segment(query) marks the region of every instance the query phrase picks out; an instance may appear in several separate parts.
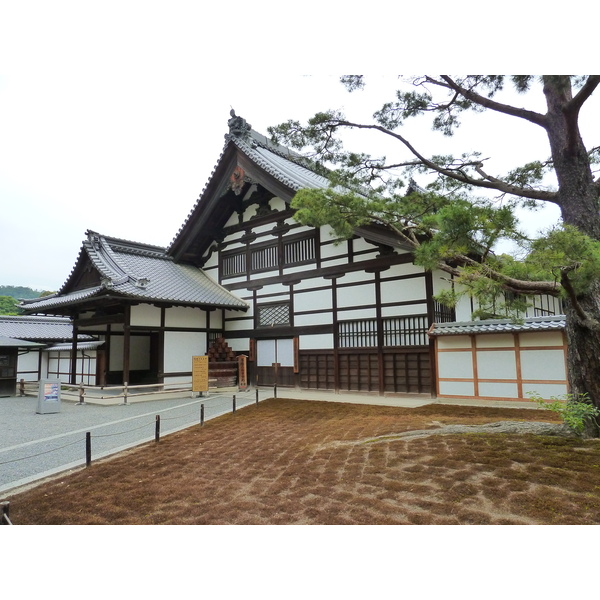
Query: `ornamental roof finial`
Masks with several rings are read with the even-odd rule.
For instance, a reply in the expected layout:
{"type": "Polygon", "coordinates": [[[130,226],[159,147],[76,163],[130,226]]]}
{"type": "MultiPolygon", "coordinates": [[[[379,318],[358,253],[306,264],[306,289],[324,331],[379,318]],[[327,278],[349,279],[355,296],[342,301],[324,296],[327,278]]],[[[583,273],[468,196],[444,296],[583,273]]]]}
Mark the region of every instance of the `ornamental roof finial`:
{"type": "Polygon", "coordinates": [[[233,107],[230,112],[231,117],[228,121],[229,130],[229,134],[237,137],[244,138],[248,137],[251,130],[251,125],[247,123],[245,119],[236,115],[233,107]]]}

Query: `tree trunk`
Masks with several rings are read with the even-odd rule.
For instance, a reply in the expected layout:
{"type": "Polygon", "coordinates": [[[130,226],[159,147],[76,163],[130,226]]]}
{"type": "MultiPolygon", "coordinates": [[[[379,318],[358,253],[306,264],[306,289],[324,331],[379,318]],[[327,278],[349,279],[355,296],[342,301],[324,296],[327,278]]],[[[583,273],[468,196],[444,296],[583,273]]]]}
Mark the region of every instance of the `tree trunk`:
{"type": "MultiPolygon", "coordinates": [[[[544,79],[544,90],[548,108],[546,128],[550,144],[554,166],[558,181],[558,201],[564,223],[576,227],[593,239],[600,240],[600,217],[598,191],[594,185],[588,154],[581,138],[578,126],[578,111],[569,110],[572,94],[568,77],[551,76],[544,79]]],[[[600,330],[590,327],[580,316],[582,309],[588,317],[586,321],[600,323],[600,277],[589,291],[577,297],[580,310],[578,315],[571,300],[565,300],[566,331],[568,347],[567,366],[570,391],[576,400],[584,394],[595,406],[600,408],[600,330]]],[[[589,434],[600,435],[598,427],[590,427],[589,434]]]]}
{"type": "MultiPolygon", "coordinates": [[[[574,400],[588,401],[600,409],[600,331],[590,329],[582,324],[569,301],[565,302],[567,348],[567,367],[570,392],[574,400]]],[[[600,319],[600,291],[596,285],[595,292],[579,297],[578,301],[585,311],[596,319],[600,319]]],[[[588,423],[585,433],[589,436],[600,437],[600,430],[597,423],[588,423]]]]}

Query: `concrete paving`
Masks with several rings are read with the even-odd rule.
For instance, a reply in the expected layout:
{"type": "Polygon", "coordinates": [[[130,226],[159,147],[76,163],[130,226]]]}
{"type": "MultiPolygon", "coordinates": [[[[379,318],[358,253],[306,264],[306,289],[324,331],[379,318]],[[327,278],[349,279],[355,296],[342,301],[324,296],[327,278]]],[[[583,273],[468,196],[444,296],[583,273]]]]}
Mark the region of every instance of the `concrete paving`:
{"type": "MultiPolygon", "coordinates": [[[[160,437],[200,423],[202,406],[205,420],[233,411],[233,394],[236,398],[236,409],[256,403],[257,396],[255,388],[244,392],[218,390],[201,397],[190,394],[158,399],[154,396],[132,398],[127,405],[122,403],[106,405],[62,400],[59,413],[37,414],[37,396],[0,398],[0,495],[0,500],[17,489],[48,477],[84,466],[86,458],[86,434],[90,432],[93,461],[155,439],[156,417],[160,418],[160,437]]],[[[291,399],[414,408],[430,404],[446,404],[514,408],[537,409],[537,404],[530,402],[434,398],[427,395],[398,395],[382,396],[365,393],[338,393],[280,388],[258,388],[258,401],[274,397],[291,399]]]]}

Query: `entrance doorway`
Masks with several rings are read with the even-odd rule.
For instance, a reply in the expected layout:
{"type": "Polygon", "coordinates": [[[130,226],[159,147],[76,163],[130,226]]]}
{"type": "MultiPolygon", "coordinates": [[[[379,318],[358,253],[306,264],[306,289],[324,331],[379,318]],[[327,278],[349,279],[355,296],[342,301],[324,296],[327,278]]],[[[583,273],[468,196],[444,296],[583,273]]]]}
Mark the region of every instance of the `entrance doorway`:
{"type": "Polygon", "coordinates": [[[286,387],[294,387],[294,346],[293,339],[270,339],[268,340],[258,340],[256,345],[257,353],[256,365],[258,378],[258,385],[280,385],[286,387]]]}

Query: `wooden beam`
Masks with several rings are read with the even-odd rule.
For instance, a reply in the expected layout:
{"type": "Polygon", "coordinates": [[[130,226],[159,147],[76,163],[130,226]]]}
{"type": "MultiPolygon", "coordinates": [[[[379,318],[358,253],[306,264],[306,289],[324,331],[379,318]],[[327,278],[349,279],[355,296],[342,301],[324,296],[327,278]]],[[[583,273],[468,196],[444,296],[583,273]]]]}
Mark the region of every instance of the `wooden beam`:
{"type": "Polygon", "coordinates": [[[130,383],[130,353],[131,347],[130,343],[131,325],[130,327],[131,315],[130,306],[126,305],[125,308],[124,337],[123,348],[123,384],[130,383]]]}

